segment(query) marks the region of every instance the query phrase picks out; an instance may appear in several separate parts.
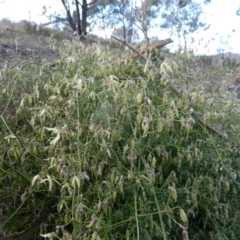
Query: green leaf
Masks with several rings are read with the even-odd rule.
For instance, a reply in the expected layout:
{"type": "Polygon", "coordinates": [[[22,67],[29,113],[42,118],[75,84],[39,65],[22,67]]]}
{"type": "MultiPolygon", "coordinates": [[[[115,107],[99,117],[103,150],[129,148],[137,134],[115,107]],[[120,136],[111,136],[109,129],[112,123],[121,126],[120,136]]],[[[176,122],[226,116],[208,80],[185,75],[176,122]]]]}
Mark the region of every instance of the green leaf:
{"type": "Polygon", "coordinates": [[[57,136],[51,141],[50,142],[51,145],[53,145],[57,143],[60,138],[60,132],[58,132],[57,136]]]}
{"type": "Polygon", "coordinates": [[[181,208],[179,214],[180,212],[180,216],[181,220],[185,223],[188,222],[187,216],[184,210],[182,209],[181,208]]]}

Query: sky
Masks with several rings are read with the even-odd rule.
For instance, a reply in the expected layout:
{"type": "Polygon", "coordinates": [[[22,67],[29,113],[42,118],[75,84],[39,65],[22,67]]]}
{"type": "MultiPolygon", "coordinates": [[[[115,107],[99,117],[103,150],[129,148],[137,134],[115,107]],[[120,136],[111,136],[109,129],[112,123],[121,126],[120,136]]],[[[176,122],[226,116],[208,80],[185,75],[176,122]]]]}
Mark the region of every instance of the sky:
{"type": "MultiPolygon", "coordinates": [[[[188,37],[187,47],[195,52],[195,54],[206,54],[210,55],[219,53],[220,52],[225,52],[240,53],[240,16],[235,15],[240,6],[240,0],[212,0],[210,4],[206,5],[203,5],[206,23],[211,23],[211,27],[207,31],[199,30],[188,37]],[[193,38],[195,41],[191,42],[193,38]]],[[[64,9],[61,0],[0,0],[0,19],[7,18],[14,21],[25,20],[33,21],[39,24],[50,21],[46,17],[42,15],[42,7],[47,6],[47,14],[55,12],[60,12],[64,13],[64,9]]],[[[183,46],[183,39],[179,40],[176,35],[169,31],[157,29],[154,29],[149,32],[149,36],[152,37],[157,36],[159,39],[172,38],[174,42],[171,47],[176,49],[180,46],[183,46]]],[[[95,30],[94,33],[106,37],[110,37],[112,30],[103,31],[95,30]]],[[[203,2],[203,0],[194,0],[199,1],[203,2]]]]}

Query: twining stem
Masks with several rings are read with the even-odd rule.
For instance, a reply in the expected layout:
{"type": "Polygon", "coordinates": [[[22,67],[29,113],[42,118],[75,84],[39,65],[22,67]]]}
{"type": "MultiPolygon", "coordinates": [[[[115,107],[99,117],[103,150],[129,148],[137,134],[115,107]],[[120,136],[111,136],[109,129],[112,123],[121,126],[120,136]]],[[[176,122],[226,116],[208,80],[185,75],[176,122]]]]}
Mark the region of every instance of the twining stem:
{"type": "Polygon", "coordinates": [[[135,190],[134,192],[134,201],[135,215],[136,222],[137,232],[137,240],[140,240],[139,225],[138,219],[137,204],[137,194],[135,190]]]}
{"type": "Polygon", "coordinates": [[[162,216],[160,208],[157,197],[155,191],[154,187],[152,187],[152,191],[154,196],[154,200],[157,207],[159,219],[162,231],[163,240],[167,240],[167,238],[165,230],[163,223],[162,216]]]}

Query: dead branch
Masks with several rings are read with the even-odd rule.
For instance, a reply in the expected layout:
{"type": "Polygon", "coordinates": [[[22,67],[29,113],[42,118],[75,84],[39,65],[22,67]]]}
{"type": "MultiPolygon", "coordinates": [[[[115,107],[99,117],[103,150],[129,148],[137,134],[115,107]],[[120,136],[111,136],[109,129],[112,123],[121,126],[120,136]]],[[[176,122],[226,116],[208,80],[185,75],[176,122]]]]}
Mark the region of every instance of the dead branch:
{"type": "MultiPolygon", "coordinates": [[[[143,55],[144,53],[152,51],[156,49],[161,48],[167,45],[168,44],[173,42],[173,40],[172,39],[168,39],[162,40],[158,42],[151,46],[149,46],[141,51],[139,51],[132,46],[126,42],[113,35],[110,36],[112,37],[126,46],[131,49],[134,53],[127,58],[127,60],[131,60],[139,56],[144,60],[149,62],[147,58],[143,55]]],[[[124,59],[121,63],[121,64],[125,62],[125,60],[124,59]]],[[[155,68],[155,67],[154,63],[152,67],[155,68]]],[[[150,65],[152,64],[151,62],[150,65]]]]}
{"type": "MultiPolygon", "coordinates": [[[[168,44],[173,42],[172,39],[164,39],[166,40],[162,40],[158,42],[153,45],[148,46],[148,47],[141,51],[142,54],[153,51],[153,50],[164,47],[165,46],[168,44]]],[[[130,60],[137,57],[139,55],[136,53],[133,54],[127,59],[130,60]]]]}

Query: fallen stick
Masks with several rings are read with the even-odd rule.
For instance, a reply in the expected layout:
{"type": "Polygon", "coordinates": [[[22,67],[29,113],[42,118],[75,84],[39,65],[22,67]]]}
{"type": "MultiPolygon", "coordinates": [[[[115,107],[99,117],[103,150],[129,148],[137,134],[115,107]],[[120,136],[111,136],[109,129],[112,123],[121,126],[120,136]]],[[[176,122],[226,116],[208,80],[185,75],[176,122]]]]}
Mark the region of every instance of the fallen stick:
{"type": "MultiPolygon", "coordinates": [[[[125,45],[133,51],[134,53],[127,58],[127,60],[131,60],[139,56],[143,59],[143,60],[148,61],[148,60],[143,54],[147,52],[151,51],[155,49],[161,48],[167,45],[168,44],[173,42],[173,40],[171,39],[167,39],[158,41],[158,42],[153,45],[149,46],[141,51],[139,51],[124,41],[113,35],[110,36],[112,37],[118,41],[125,45]]],[[[125,60],[124,59],[121,63],[121,64],[125,62],[125,60]]]]}
{"type": "MultiPolygon", "coordinates": [[[[173,40],[171,39],[167,39],[159,41],[153,45],[151,45],[141,51],[139,51],[143,54],[147,52],[149,52],[159,48],[161,48],[167,45],[168,44],[173,42],[173,40]]],[[[133,53],[133,54],[129,56],[128,60],[130,60],[135,58],[139,55],[137,53],[133,53]]]]}

